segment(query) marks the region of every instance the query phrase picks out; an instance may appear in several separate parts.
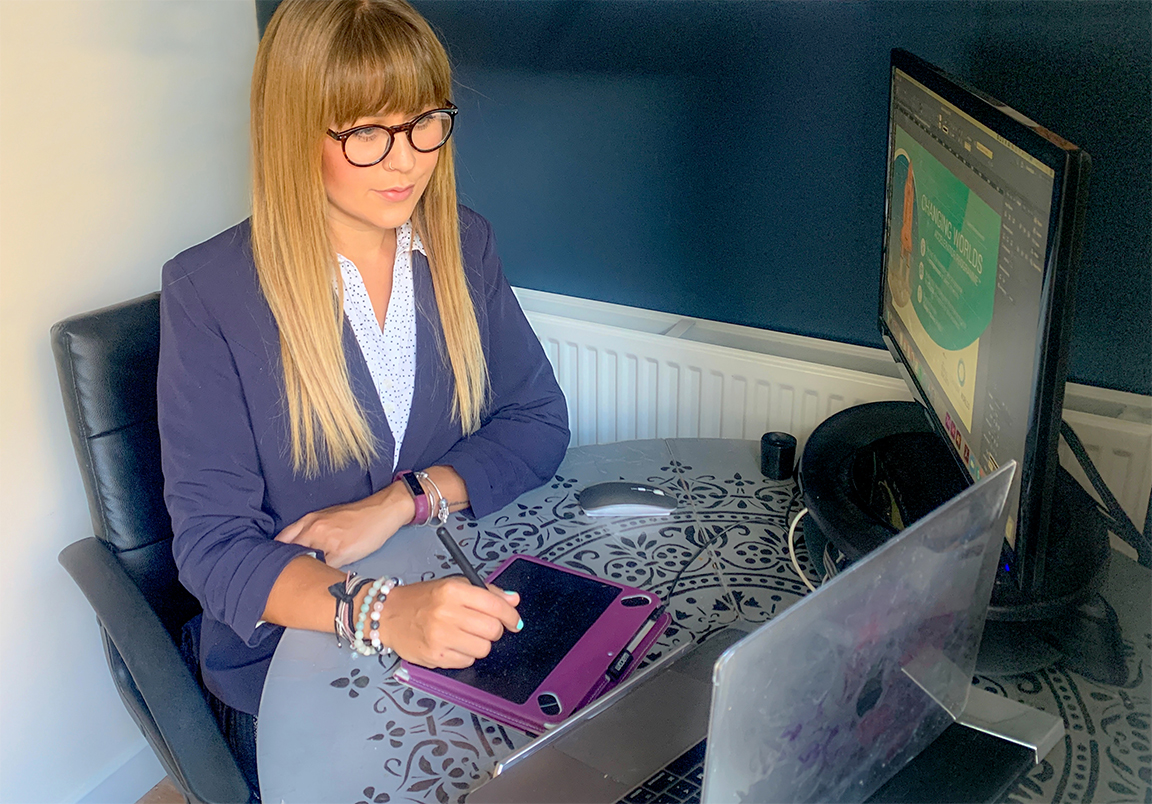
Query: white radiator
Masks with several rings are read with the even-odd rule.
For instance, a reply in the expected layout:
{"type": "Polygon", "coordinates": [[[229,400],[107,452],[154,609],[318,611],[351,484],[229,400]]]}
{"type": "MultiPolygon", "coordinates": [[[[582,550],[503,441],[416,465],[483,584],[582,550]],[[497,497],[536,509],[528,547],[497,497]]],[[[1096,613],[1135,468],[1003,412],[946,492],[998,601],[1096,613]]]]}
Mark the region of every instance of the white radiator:
{"type": "MultiPolygon", "coordinates": [[[[710,437],[756,439],[767,430],[793,433],[802,446],[820,421],[841,410],[864,402],[912,399],[890,356],[884,351],[522,289],[515,291],[555,370],[568,403],[573,445],[668,437],[710,437]]],[[[1065,418],[1083,441],[1098,470],[1139,529],[1143,526],[1152,484],[1152,398],[1070,384],[1066,388],[1065,418]]],[[[1064,464],[1087,486],[1081,472],[1062,445],[1064,464]]]]}

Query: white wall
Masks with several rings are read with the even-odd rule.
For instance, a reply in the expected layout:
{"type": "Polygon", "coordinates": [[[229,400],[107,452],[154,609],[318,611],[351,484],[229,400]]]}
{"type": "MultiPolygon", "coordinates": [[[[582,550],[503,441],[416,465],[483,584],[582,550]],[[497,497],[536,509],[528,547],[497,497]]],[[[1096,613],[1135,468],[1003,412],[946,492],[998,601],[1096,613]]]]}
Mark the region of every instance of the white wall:
{"type": "MultiPolygon", "coordinates": [[[[247,216],[247,91],[257,39],[252,0],[157,2],[153,0],[0,0],[0,524],[0,801],[79,801],[146,746],[114,691],[97,636],[94,615],[55,557],[64,546],[92,532],[64,415],[49,343],[49,327],[60,318],[159,289],[159,268],[168,257],[247,216]]],[[[138,790],[100,786],[97,796],[136,800],[159,776],[138,790]]]]}

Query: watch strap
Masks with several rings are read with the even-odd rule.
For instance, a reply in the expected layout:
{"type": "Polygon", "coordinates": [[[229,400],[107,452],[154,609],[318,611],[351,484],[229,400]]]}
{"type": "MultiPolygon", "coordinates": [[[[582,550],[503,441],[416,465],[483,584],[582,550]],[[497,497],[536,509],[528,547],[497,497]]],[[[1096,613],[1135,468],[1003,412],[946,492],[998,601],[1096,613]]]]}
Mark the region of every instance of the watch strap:
{"type": "Polygon", "coordinates": [[[421,481],[427,481],[432,488],[436,495],[437,499],[435,511],[431,512],[429,522],[434,518],[442,525],[446,524],[450,514],[448,502],[433,479],[427,473],[422,471],[414,472],[421,481]]]}
{"type": "Polygon", "coordinates": [[[430,520],[431,512],[430,501],[415,472],[409,470],[397,472],[393,479],[394,481],[403,481],[413,498],[415,506],[415,512],[410,524],[423,524],[430,520]]]}

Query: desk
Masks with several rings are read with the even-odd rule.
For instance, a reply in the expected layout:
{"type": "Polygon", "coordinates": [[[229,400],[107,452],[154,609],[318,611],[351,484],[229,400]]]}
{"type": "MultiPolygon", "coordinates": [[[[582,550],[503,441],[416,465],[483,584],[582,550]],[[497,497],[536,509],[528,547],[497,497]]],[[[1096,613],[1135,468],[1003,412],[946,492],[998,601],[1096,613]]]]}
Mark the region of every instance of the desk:
{"type": "MultiPolygon", "coordinates": [[[[710,439],[628,442],[570,449],[552,482],[525,495],[498,513],[477,522],[454,516],[449,527],[483,574],[512,553],[525,553],[653,591],[668,600],[673,622],[646,658],[651,662],[673,647],[719,629],[739,619],[762,623],[799,598],[804,590],[788,559],[783,518],[793,484],[768,481],[759,472],[759,442],[710,439]],[[589,483],[618,479],[648,481],[678,495],[682,507],[670,517],[595,519],[582,515],[574,495],[589,483]],[[670,600],[667,595],[675,574],[691,559],[670,600]],[[705,539],[717,533],[717,541],[693,559],[705,539]]],[[[264,802],[454,802],[486,778],[498,760],[530,740],[529,736],[405,687],[389,678],[391,663],[336,649],[333,635],[288,630],[275,655],[264,690],[259,721],[258,757],[264,802]]],[[[1146,801],[1152,794],[1149,700],[1152,695],[1152,643],[1147,572],[1118,557],[1107,595],[1119,612],[1130,654],[1131,684],[1123,689],[1105,687],[1059,669],[1009,678],[976,678],[979,685],[1065,718],[1067,738],[1012,791],[1012,802],[1146,801]]],[[[407,527],[354,568],[364,575],[399,575],[409,582],[457,572],[430,528],[407,527]]],[[[801,548],[801,566],[812,572],[801,548]]]]}

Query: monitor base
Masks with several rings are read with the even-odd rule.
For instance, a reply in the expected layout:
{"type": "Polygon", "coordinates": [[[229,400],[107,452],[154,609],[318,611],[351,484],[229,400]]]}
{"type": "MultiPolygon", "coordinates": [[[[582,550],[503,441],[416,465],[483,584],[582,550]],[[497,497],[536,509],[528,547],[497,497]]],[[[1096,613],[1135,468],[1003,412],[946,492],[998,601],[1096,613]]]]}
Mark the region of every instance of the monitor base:
{"type": "Polygon", "coordinates": [[[1065,668],[1098,683],[1113,686],[1122,686],[1127,683],[1128,675],[1118,618],[1111,605],[1098,592],[1083,603],[1053,618],[1035,621],[1015,621],[991,620],[986,621],[976,668],[977,673],[992,676],[1013,675],[1032,672],[1060,663],[1065,668]]]}
{"type": "MultiPolygon", "coordinates": [[[[1128,673],[1117,615],[1109,603],[1097,592],[1078,606],[1070,605],[1053,617],[1031,620],[986,620],[976,666],[976,673],[988,676],[1008,676],[1034,672],[1062,663],[1065,668],[1098,683],[1120,687],[1127,683],[1128,673]]],[[[850,565],[812,521],[804,523],[804,540],[815,568],[820,575],[831,577],[850,565]]],[[[1012,614],[1010,608],[1001,612],[1012,614]]]]}
{"type": "MultiPolygon", "coordinates": [[[[964,489],[971,481],[932,426],[922,405],[911,402],[878,402],[850,408],[826,420],[811,434],[799,464],[808,516],[802,523],[809,554],[821,575],[830,576],[887,541],[894,534],[964,489]]],[[[1006,543],[990,604],[977,671],[989,675],[1007,675],[1034,671],[1063,660],[1068,668],[1103,684],[1122,684],[1127,675],[1115,613],[1098,594],[1107,570],[1110,551],[1107,532],[1093,499],[1062,467],[1057,472],[1050,526],[1061,531],[1046,534],[1045,580],[1023,595],[1009,568],[1016,560],[1006,543]]]]}

